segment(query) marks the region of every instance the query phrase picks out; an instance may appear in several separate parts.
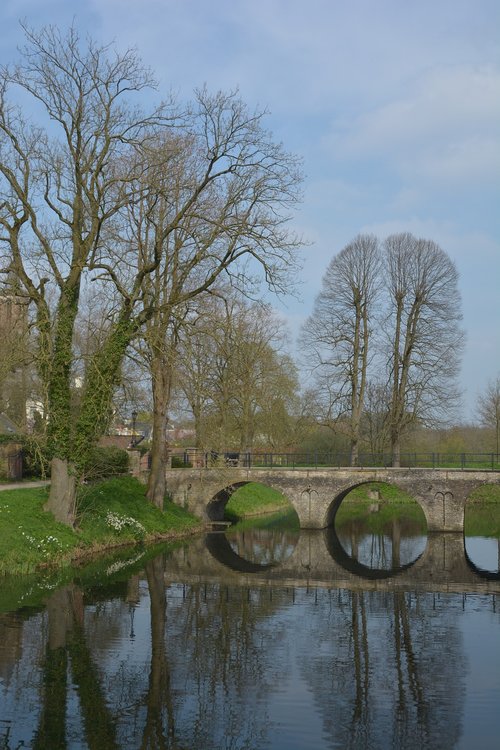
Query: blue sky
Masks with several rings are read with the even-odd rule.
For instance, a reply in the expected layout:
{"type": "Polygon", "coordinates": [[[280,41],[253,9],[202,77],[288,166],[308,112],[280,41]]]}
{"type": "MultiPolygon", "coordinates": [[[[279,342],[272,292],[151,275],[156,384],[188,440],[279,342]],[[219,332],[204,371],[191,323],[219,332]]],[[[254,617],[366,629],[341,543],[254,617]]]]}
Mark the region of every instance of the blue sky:
{"type": "Polygon", "coordinates": [[[438,242],[455,261],[460,273],[466,343],[462,375],[466,419],[472,418],[476,394],[500,372],[500,327],[499,304],[500,272],[500,3],[495,0],[307,0],[46,0],[4,0],[0,5],[0,62],[12,61],[22,40],[19,18],[36,27],[53,22],[64,28],[72,22],[101,41],[115,40],[119,48],[136,47],[145,62],[154,69],[164,92],[172,90],[182,99],[189,99],[193,89],[206,83],[210,90],[238,88],[245,102],[269,109],[268,126],[287,149],[303,156],[305,173],[304,200],[294,222],[297,229],[311,244],[306,251],[300,303],[290,298],[277,305],[289,320],[294,335],[310,311],[329,259],[359,232],[373,232],[382,238],[394,231],[407,231],[438,242]]]}

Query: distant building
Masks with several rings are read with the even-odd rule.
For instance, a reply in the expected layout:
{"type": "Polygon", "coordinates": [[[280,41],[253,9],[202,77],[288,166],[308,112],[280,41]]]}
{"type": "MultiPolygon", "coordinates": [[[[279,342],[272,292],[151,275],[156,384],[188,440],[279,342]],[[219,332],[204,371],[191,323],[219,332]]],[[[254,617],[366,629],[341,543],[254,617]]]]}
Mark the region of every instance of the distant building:
{"type": "Polygon", "coordinates": [[[28,314],[26,302],[23,298],[10,294],[2,293],[0,297],[0,410],[26,427],[27,371],[28,314]]]}

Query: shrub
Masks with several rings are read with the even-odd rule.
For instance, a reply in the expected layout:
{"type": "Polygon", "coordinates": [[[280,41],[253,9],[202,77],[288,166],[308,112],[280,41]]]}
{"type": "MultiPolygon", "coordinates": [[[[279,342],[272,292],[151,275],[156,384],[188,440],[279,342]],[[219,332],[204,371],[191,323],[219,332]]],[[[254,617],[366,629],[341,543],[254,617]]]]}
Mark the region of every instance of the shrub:
{"type": "Polygon", "coordinates": [[[171,464],[172,468],[192,468],[192,463],[188,461],[185,461],[183,457],[177,455],[173,455],[171,459],[171,464]]]}
{"type": "Polygon", "coordinates": [[[30,435],[24,437],[23,441],[24,445],[24,465],[23,474],[27,477],[39,477],[44,478],[50,476],[50,459],[46,444],[39,439],[30,435]]]}
{"type": "Polygon", "coordinates": [[[100,447],[102,446],[95,446],[92,450],[91,456],[88,462],[84,468],[84,475],[86,480],[94,480],[128,473],[129,464],[128,452],[115,446],[100,447]]]}

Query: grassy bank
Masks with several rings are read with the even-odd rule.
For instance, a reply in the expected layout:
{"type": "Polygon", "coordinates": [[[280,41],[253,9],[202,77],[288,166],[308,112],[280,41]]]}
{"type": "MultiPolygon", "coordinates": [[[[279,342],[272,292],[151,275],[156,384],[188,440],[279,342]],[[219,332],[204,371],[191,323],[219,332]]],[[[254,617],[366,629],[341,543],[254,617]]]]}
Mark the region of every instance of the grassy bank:
{"type": "Polygon", "coordinates": [[[55,521],[52,515],[42,510],[49,491],[45,488],[24,488],[0,492],[0,575],[8,573],[25,573],[51,565],[64,564],[108,548],[174,537],[190,533],[201,527],[200,521],[172,503],[166,501],[163,513],[145,500],[145,486],[129,476],[109,480],[81,489],[78,502],[78,515],[77,528],[73,530],[55,521]]]}
{"type": "Polygon", "coordinates": [[[336,526],[341,526],[352,521],[364,521],[368,528],[374,532],[382,530],[395,519],[399,518],[403,512],[406,521],[425,532],[426,524],[425,515],[417,502],[408,494],[391,485],[380,483],[372,483],[359,486],[352,490],[343,501],[336,515],[335,522],[336,526]],[[375,492],[379,497],[374,496],[375,492]]]}
{"type": "Polygon", "coordinates": [[[278,512],[289,507],[290,503],[280,492],[274,489],[258,483],[249,483],[239,488],[233,494],[227,504],[225,510],[225,515],[229,520],[236,521],[254,516],[270,513],[278,512]]]}
{"type": "Polygon", "coordinates": [[[466,536],[486,536],[500,539],[500,485],[483,485],[474,491],[469,499],[466,507],[464,527],[466,536]]]}

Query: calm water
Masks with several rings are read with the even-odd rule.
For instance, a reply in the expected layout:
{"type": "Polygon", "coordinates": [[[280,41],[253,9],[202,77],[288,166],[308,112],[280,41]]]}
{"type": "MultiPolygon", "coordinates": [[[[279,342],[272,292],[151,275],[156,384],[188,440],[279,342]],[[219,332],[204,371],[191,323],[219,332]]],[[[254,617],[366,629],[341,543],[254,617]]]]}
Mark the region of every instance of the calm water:
{"type": "Polygon", "coordinates": [[[82,570],[73,579],[44,578],[0,589],[0,740],[0,748],[92,748],[168,748],[172,750],[235,750],[341,748],[498,748],[500,744],[500,596],[498,540],[467,538],[467,558],[463,553],[463,540],[450,537],[432,539],[397,524],[383,534],[372,534],[351,524],[333,534],[295,532],[279,528],[209,535],[152,557],[138,549],[82,570]]]}

